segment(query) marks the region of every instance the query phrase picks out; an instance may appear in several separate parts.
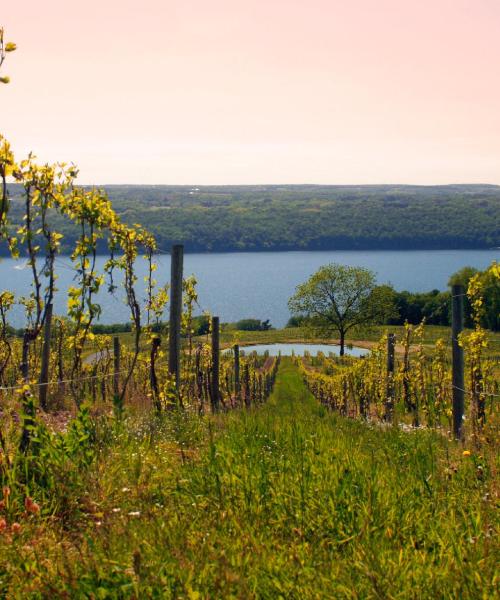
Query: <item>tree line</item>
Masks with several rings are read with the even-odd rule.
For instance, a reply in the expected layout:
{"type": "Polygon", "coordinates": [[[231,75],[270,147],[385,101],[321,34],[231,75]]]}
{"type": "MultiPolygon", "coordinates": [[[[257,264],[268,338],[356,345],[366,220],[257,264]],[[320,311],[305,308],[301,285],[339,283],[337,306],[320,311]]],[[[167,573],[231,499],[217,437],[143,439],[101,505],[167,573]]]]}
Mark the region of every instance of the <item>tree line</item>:
{"type": "MultiPolygon", "coordinates": [[[[168,249],[173,244],[182,243],[187,252],[288,250],[417,249],[488,248],[500,246],[500,186],[463,185],[462,186],[205,186],[196,189],[185,186],[104,186],[105,190],[122,222],[130,226],[138,221],[155,236],[159,248],[168,249]]],[[[51,221],[63,235],[62,253],[69,252],[78,236],[78,228],[58,214],[52,214],[51,221]]],[[[11,184],[9,190],[11,202],[10,215],[13,229],[22,223],[23,213],[22,188],[11,184]]],[[[107,252],[106,239],[98,241],[98,252],[107,252]]]]}

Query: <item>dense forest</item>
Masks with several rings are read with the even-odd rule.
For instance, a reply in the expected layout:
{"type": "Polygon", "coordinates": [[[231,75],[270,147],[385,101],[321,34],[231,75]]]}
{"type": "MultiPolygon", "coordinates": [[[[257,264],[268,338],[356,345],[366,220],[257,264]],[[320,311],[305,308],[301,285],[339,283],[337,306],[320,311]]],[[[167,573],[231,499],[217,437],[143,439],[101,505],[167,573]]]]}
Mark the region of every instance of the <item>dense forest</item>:
{"type": "MultiPolygon", "coordinates": [[[[183,243],[187,252],[234,251],[358,249],[425,249],[488,248],[500,246],[500,186],[486,185],[412,186],[381,185],[367,186],[278,185],[270,186],[168,186],[112,185],[104,187],[121,219],[128,224],[139,223],[154,233],[160,248],[168,250],[172,243],[183,243]]],[[[12,222],[17,226],[23,213],[22,189],[14,184],[10,189],[12,222]]],[[[65,234],[66,248],[72,247],[77,234],[73,226],[54,214],[57,229],[65,234]]]]}

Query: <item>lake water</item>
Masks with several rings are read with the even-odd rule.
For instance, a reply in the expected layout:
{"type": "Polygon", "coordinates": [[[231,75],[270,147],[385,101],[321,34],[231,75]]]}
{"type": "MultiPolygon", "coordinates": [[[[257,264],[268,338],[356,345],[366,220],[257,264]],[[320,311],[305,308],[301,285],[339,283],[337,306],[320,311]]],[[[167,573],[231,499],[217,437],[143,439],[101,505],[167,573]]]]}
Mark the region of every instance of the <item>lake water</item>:
{"type": "MultiPolygon", "coordinates": [[[[186,275],[194,274],[197,278],[200,304],[203,309],[220,316],[221,322],[233,322],[243,318],[269,319],[274,327],[283,327],[289,318],[287,302],[298,284],[304,281],[321,266],[333,262],[368,268],[376,272],[379,283],[391,283],[397,290],[426,291],[433,289],[445,290],[449,276],[462,267],[468,265],[481,269],[485,268],[494,260],[500,260],[500,250],[443,250],[439,251],[317,251],[202,254],[186,254],[184,261],[184,271],[186,275]]],[[[23,260],[2,259],[0,263],[0,289],[8,289],[18,295],[29,294],[30,273],[23,260]]],[[[98,297],[103,310],[101,323],[125,322],[129,320],[128,310],[119,294],[114,296],[104,291],[98,297]]],[[[68,258],[57,258],[59,291],[55,300],[55,311],[59,313],[65,312],[66,302],[65,292],[72,281],[73,275],[68,258]]],[[[170,256],[160,256],[156,278],[161,285],[170,280],[170,256]]],[[[12,311],[9,320],[14,327],[23,327],[22,312],[19,308],[12,311]]],[[[138,284],[142,286],[143,278],[146,274],[146,262],[139,259],[137,268],[138,284]]],[[[101,269],[106,257],[98,257],[98,265],[101,269]]]]}
{"type": "MultiPolygon", "coordinates": [[[[240,350],[247,355],[253,352],[262,355],[268,352],[269,356],[277,356],[280,354],[283,356],[303,356],[307,352],[311,355],[316,356],[320,351],[327,356],[331,353],[338,356],[340,353],[340,346],[336,345],[318,344],[284,343],[277,343],[273,344],[261,344],[245,346],[241,346],[240,350]]],[[[364,356],[368,354],[369,350],[362,348],[351,346],[345,346],[345,354],[348,355],[358,357],[364,356]]],[[[231,353],[231,348],[226,351],[231,353]]]]}

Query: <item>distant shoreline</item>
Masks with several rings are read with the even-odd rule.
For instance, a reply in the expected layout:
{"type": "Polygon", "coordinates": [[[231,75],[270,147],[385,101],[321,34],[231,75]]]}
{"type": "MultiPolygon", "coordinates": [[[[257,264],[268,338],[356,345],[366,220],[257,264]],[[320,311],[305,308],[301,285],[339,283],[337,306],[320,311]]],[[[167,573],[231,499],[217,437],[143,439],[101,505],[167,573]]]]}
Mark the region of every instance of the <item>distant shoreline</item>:
{"type": "MultiPolygon", "coordinates": [[[[365,253],[380,252],[402,252],[406,253],[417,252],[441,252],[464,251],[490,252],[498,250],[500,259],[500,248],[496,247],[491,248],[487,247],[469,247],[435,248],[421,247],[419,248],[356,248],[314,249],[305,248],[287,249],[275,249],[273,248],[245,250],[237,250],[233,249],[208,251],[184,249],[184,255],[204,255],[208,256],[212,255],[233,254],[271,254],[276,253],[283,254],[308,252],[306,253],[347,252],[365,253]]],[[[155,257],[163,256],[167,256],[171,253],[166,249],[162,248],[158,253],[154,254],[155,257]]],[[[11,259],[11,254],[0,252],[0,260],[11,259]]],[[[97,252],[96,257],[109,257],[111,254],[104,252],[97,252]]],[[[61,258],[70,258],[71,253],[64,252],[57,255],[61,258]]],[[[17,260],[22,261],[29,257],[21,255],[17,260]]],[[[43,255],[40,255],[39,260],[43,260],[43,255]]],[[[115,253],[115,257],[122,255],[118,253],[115,253]]]]}
{"type": "MultiPolygon", "coordinates": [[[[303,251],[457,250],[494,249],[500,246],[500,187],[487,185],[411,186],[202,186],[191,189],[187,186],[133,186],[117,185],[104,188],[120,220],[127,225],[138,223],[153,235],[160,250],[168,252],[173,243],[184,244],[186,253],[284,252],[303,251]]],[[[51,227],[63,235],[61,251],[70,253],[80,234],[78,227],[63,215],[53,213],[51,227]]],[[[23,205],[21,188],[10,186],[10,220],[13,234],[23,221],[23,205]]],[[[98,252],[107,252],[105,241],[98,242],[98,252]]]]}
{"type": "MultiPolygon", "coordinates": [[[[236,254],[254,254],[277,253],[283,254],[308,252],[312,253],[321,252],[357,252],[361,253],[372,252],[436,252],[467,251],[490,252],[498,250],[500,254],[500,247],[462,247],[426,247],[404,248],[350,248],[346,247],[340,248],[292,248],[288,249],[274,248],[250,249],[236,249],[198,250],[184,249],[184,254],[191,255],[205,255],[236,254]]],[[[155,256],[169,255],[169,248],[161,248],[155,256]]],[[[0,252],[0,259],[12,258],[9,253],[4,253],[2,248],[0,252]]],[[[97,257],[105,257],[110,256],[108,252],[98,251],[97,257]]],[[[57,255],[60,257],[70,258],[71,252],[63,252],[57,255]]],[[[26,256],[20,256],[18,260],[23,260],[27,258],[26,256]]],[[[121,256],[118,253],[114,256],[121,256]]],[[[41,255],[40,260],[44,257],[41,255]]]]}

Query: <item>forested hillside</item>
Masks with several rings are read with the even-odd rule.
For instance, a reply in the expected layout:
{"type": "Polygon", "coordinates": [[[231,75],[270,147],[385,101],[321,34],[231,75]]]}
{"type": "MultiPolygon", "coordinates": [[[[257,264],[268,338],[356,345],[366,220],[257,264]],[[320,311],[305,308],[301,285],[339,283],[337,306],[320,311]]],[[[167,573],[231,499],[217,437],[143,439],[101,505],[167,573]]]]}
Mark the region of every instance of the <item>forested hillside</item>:
{"type": "MultiPolygon", "coordinates": [[[[140,223],[156,236],[160,248],[168,249],[172,243],[184,243],[187,251],[250,251],[308,249],[421,249],[486,248],[500,246],[500,186],[482,185],[418,186],[204,186],[200,187],[178,186],[119,186],[104,186],[116,211],[127,224],[140,223]]],[[[11,186],[11,217],[15,224],[22,214],[22,189],[11,186]]],[[[62,219],[57,228],[65,234],[67,246],[71,247],[76,233],[62,219]]]]}

